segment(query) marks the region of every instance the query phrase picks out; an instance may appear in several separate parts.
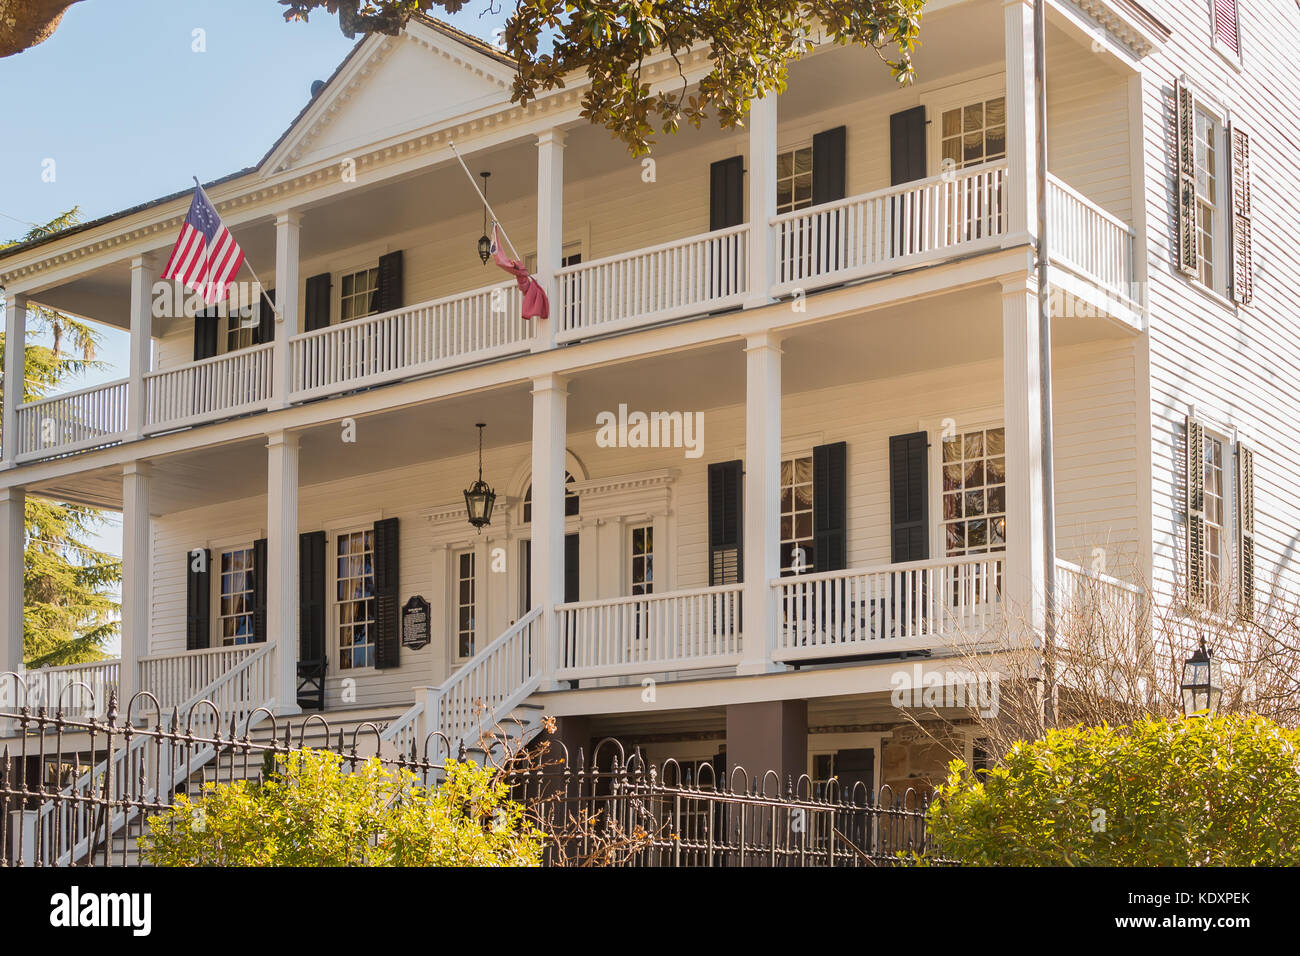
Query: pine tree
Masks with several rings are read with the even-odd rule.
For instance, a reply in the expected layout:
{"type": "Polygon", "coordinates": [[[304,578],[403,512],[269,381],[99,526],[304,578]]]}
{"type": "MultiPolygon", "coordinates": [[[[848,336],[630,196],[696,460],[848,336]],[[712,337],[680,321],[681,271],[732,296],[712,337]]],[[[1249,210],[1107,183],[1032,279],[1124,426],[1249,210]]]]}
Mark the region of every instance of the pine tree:
{"type": "MultiPolygon", "coordinates": [[[[80,505],[30,497],[25,505],[24,630],[24,660],[27,667],[85,662],[105,657],[103,646],[118,633],[120,608],[114,593],[121,577],[121,559],[90,545],[91,535],[108,521],[104,512],[80,505]]],[[[30,401],[51,393],[69,377],[101,365],[94,357],[99,335],[89,326],[71,317],[39,306],[29,306],[24,359],[25,372],[24,401],[30,401]],[[44,335],[50,344],[38,341],[44,335]]],[[[43,226],[37,226],[20,240],[0,243],[0,248],[43,237],[76,224],[79,218],[76,207],[43,226]]],[[[0,369],[6,344],[0,331],[0,369]]]]}

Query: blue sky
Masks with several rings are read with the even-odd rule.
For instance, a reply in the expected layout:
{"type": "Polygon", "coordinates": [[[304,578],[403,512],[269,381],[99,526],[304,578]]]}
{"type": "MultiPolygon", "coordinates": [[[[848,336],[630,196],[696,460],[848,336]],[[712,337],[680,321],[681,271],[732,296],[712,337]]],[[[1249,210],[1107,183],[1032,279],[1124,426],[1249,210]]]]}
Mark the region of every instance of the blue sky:
{"type": "MultiPolygon", "coordinates": [[[[306,103],[313,80],[326,80],[355,43],[341,34],[336,20],[321,9],[306,23],[286,23],[277,0],[84,0],[71,6],[53,37],[37,47],[0,61],[0,109],[7,139],[0,153],[0,237],[14,238],[78,205],[85,219],[101,217],[188,187],[192,175],[205,182],[256,164],[306,103]],[[205,52],[196,52],[196,30],[200,30],[205,52]],[[53,160],[53,182],[44,176],[53,160]]],[[[68,390],[126,375],[126,335],[115,331],[105,334],[101,356],[107,367],[67,384],[68,390]]],[[[489,0],[471,0],[458,15],[433,12],[468,33],[487,38],[504,22],[504,13],[483,15],[489,0]]],[[[120,527],[115,514],[98,545],[120,555],[120,527]]]]}

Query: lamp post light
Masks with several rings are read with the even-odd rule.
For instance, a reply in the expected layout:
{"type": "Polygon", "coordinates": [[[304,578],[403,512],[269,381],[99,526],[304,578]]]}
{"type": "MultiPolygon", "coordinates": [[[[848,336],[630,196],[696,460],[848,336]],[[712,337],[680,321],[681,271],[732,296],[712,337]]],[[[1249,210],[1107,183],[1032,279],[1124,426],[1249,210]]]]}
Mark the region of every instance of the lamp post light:
{"type": "Polygon", "coordinates": [[[1198,650],[1184,662],[1181,687],[1183,711],[1187,717],[1211,716],[1218,708],[1222,694],[1222,666],[1220,661],[1215,661],[1202,638],[1198,650]]]}
{"type": "Polygon", "coordinates": [[[479,459],[478,478],[464,493],[469,523],[481,534],[483,527],[490,524],[496,496],[494,490],[482,480],[482,443],[484,423],[479,423],[475,426],[479,429],[479,459]]]}

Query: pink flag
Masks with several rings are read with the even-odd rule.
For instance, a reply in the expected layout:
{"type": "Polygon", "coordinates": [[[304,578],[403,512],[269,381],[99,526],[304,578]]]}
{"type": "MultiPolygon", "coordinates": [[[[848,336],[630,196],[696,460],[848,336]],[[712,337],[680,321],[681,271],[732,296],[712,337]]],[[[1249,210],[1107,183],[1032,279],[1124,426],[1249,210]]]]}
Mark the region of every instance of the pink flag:
{"type": "Polygon", "coordinates": [[[549,317],[549,302],[545,292],[535,278],[531,276],[522,264],[505,256],[498,234],[497,224],[493,222],[493,259],[498,266],[515,277],[523,298],[521,311],[523,319],[536,318],[544,319],[549,317]]]}

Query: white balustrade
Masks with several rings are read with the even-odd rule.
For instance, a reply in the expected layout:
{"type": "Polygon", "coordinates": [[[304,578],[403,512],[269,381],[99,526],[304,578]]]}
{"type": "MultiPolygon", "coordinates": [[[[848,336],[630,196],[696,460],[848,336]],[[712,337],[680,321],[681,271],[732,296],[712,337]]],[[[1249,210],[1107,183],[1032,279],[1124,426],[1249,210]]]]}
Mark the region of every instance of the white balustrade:
{"type": "Polygon", "coordinates": [[[739,662],[741,651],[741,624],[740,603],[741,585],[733,584],[706,588],[560,605],[560,631],[556,677],[563,680],[664,671],[678,671],[727,666],[739,662]]]}
{"type": "Polygon", "coordinates": [[[552,311],[559,341],[570,341],[595,334],[611,332],[739,305],[746,295],[748,267],[747,226],[736,226],[563,268],[557,273],[558,301],[552,311]]]}
{"type": "Polygon", "coordinates": [[[115,443],[121,440],[127,430],[127,380],[123,379],[105,384],[43,398],[21,405],[17,411],[17,461],[23,461],[53,456],[115,443]]]}
{"type": "Polygon", "coordinates": [[[1134,294],[1134,254],[1136,235],[1131,227],[1055,177],[1048,177],[1049,252],[1051,259],[1071,269],[1085,278],[1091,280],[1123,302],[1133,302],[1139,297],[1134,294]]]}
{"type": "Polygon", "coordinates": [[[934,648],[955,640],[975,638],[1001,620],[1001,597],[1004,557],[998,553],[793,576],[773,580],[778,605],[777,638],[773,658],[779,661],[797,661],[934,648]]]}
{"type": "Polygon", "coordinates": [[[301,400],[353,388],[397,380],[407,376],[527,351],[533,335],[533,321],[521,318],[521,296],[514,282],[447,297],[297,335],[291,339],[293,399],[301,400]]]}
{"type": "Polygon", "coordinates": [[[774,294],[867,276],[996,244],[1006,229],[1006,163],[982,165],[779,215],[771,221],[771,242],[775,244],[776,278],[774,294]]]}
{"type": "MultiPolygon", "coordinates": [[[[25,704],[34,712],[42,706],[51,714],[60,713],[68,717],[103,717],[107,712],[109,697],[117,693],[119,684],[120,660],[115,658],[98,661],[41,668],[23,672],[23,683],[26,694],[15,702],[20,707],[25,704]]],[[[0,693],[8,690],[0,683],[0,693]]]]}
{"type": "Polygon", "coordinates": [[[160,431],[250,412],[264,407],[272,393],[272,344],[268,343],[175,367],[158,370],[145,376],[147,411],[147,431],[160,431]]]}

